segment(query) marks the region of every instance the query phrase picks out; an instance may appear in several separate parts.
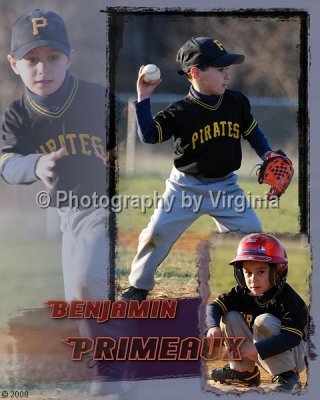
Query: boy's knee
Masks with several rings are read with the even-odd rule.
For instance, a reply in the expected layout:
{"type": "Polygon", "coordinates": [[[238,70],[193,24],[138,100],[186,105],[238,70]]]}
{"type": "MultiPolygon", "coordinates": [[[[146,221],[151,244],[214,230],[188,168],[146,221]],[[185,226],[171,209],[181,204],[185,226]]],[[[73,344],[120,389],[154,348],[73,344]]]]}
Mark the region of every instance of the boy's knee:
{"type": "Polygon", "coordinates": [[[268,323],[270,319],[270,317],[274,317],[272,315],[268,313],[265,313],[260,315],[255,318],[255,325],[258,326],[268,326],[268,323]]]}
{"type": "Polygon", "coordinates": [[[258,337],[263,337],[267,338],[275,335],[279,333],[281,329],[281,321],[273,315],[269,313],[265,313],[256,317],[254,323],[254,329],[258,337]]]}
{"type": "Polygon", "coordinates": [[[160,226],[155,225],[151,228],[153,229],[148,228],[144,229],[141,233],[140,237],[139,238],[139,243],[145,247],[156,247],[157,242],[167,238],[168,236],[168,230],[165,229],[160,226]]]}

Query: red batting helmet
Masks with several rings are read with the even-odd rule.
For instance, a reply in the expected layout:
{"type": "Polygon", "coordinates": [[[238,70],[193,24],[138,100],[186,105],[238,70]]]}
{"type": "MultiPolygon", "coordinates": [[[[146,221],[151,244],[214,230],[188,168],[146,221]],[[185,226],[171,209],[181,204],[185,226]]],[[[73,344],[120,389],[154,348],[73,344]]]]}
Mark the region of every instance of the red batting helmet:
{"type": "Polygon", "coordinates": [[[264,263],[268,263],[270,266],[270,284],[273,286],[278,286],[283,282],[285,282],[288,271],[288,263],[286,251],[278,239],[272,235],[263,233],[258,233],[254,234],[250,234],[244,237],[239,243],[235,258],[228,263],[234,266],[234,275],[236,280],[241,287],[246,287],[245,281],[242,268],[242,261],[258,261],[264,263]]]}

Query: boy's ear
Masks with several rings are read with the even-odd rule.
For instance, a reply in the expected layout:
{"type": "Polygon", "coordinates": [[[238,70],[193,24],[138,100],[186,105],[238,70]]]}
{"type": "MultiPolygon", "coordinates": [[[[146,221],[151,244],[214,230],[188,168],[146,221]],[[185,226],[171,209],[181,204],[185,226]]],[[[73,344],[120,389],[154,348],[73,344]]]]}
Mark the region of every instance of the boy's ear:
{"type": "Polygon", "coordinates": [[[74,49],[71,49],[70,53],[68,57],[69,61],[69,67],[70,67],[74,59],[74,49]]]}
{"type": "Polygon", "coordinates": [[[17,68],[17,61],[13,56],[9,54],[8,56],[7,54],[7,58],[12,69],[17,75],[21,75],[20,74],[17,68]]]}
{"type": "Polygon", "coordinates": [[[189,72],[192,78],[195,79],[199,79],[200,77],[200,72],[201,72],[199,68],[195,67],[192,67],[189,72]]]}

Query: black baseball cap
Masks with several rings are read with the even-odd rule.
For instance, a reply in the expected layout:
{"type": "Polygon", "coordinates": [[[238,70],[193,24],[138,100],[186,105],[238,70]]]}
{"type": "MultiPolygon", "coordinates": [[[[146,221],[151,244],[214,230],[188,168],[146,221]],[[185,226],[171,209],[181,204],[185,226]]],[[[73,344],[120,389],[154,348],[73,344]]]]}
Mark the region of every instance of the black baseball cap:
{"type": "Polygon", "coordinates": [[[195,66],[198,67],[210,66],[217,67],[226,67],[235,64],[240,64],[244,61],[245,57],[244,55],[228,53],[219,41],[208,37],[194,37],[187,41],[178,51],[176,59],[181,68],[178,72],[180,75],[188,73],[191,68],[195,66]]]}
{"type": "Polygon", "coordinates": [[[35,10],[23,15],[17,19],[12,28],[11,47],[11,54],[15,59],[20,60],[30,51],[38,47],[49,46],[57,49],[67,55],[70,54],[71,49],[67,32],[63,19],[59,15],[52,11],[46,11],[38,9],[35,10]]]}

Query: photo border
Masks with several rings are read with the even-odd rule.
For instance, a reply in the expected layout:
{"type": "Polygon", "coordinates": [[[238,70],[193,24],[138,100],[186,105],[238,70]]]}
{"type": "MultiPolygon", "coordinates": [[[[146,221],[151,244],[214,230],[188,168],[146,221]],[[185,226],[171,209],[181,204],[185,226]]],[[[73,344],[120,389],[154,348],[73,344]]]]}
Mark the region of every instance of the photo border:
{"type": "MultiPolygon", "coordinates": [[[[302,75],[299,84],[299,102],[303,99],[303,104],[299,103],[298,123],[300,132],[299,137],[299,157],[301,164],[299,170],[299,191],[300,221],[300,229],[302,233],[306,233],[310,242],[313,268],[311,287],[313,282],[318,278],[319,260],[320,249],[316,240],[319,234],[319,212],[320,191],[316,186],[318,153],[316,149],[320,148],[319,143],[320,139],[317,131],[318,123],[318,112],[316,102],[319,97],[319,88],[315,84],[319,69],[319,25],[320,9],[316,0],[300,0],[268,1],[267,7],[264,2],[248,1],[241,1],[241,9],[238,1],[224,1],[218,0],[214,2],[205,0],[198,1],[196,7],[191,0],[182,1],[171,1],[163,0],[161,7],[154,7],[154,3],[146,0],[139,1],[133,0],[129,3],[125,1],[110,1],[106,9],[107,13],[125,13],[129,11],[136,13],[187,13],[187,15],[219,12],[219,15],[237,11],[245,12],[264,11],[270,13],[280,11],[302,13],[307,16],[301,30],[301,39],[306,40],[306,48],[301,50],[301,71],[305,69],[306,73],[302,75]]],[[[309,366],[309,379],[307,392],[301,395],[313,399],[317,399],[318,391],[316,385],[317,380],[315,374],[319,363],[316,355],[309,366]]],[[[316,328],[319,323],[319,298],[316,293],[312,292],[311,312],[313,317],[313,323],[315,330],[312,337],[313,344],[316,350],[319,343],[319,336],[316,328]]],[[[221,399],[227,398],[225,395],[221,395],[221,399]]]]}

